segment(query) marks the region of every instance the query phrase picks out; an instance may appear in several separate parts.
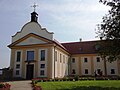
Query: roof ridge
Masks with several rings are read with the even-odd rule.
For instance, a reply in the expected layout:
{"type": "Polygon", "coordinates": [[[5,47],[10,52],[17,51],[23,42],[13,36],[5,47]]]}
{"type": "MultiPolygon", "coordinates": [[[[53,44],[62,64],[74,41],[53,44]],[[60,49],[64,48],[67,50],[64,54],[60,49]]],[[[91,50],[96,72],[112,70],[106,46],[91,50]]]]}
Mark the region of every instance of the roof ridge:
{"type": "Polygon", "coordinates": [[[101,40],[93,40],[91,41],[83,41],[79,42],[81,41],[75,42],[66,42],[64,43],[64,42],[60,44],[64,44],[76,43],[80,43],[91,42],[97,42],[101,40]]]}

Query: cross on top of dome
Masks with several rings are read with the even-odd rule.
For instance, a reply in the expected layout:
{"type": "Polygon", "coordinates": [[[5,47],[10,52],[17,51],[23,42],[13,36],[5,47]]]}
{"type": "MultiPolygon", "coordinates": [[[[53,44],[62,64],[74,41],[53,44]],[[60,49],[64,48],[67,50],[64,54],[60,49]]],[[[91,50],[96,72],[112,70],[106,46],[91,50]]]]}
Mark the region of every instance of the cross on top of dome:
{"type": "Polygon", "coordinates": [[[34,5],[30,6],[34,8],[34,13],[36,11],[36,7],[38,7],[38,6],[35,2],[34,5]]]}

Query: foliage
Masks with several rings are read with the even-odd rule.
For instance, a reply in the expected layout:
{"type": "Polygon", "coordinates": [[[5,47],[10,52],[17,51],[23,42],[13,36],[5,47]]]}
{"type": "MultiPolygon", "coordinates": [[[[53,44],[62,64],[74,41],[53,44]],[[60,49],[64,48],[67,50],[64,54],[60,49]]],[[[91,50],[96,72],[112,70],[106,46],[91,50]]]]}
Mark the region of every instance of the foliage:
{"type": "Polygon", "coordinates": [[[0,90],[10,90],[11,85],[7,83],[0,83],[0,90]]]}
{"type": "Polygon", "coordinates": [[[96,80],[98,81],[94,80],[90,81],[86,80],[88,81],[64,81],[50,82],[39,82],[38,81],[37,86],[41,86],[43,90],[120,90],[120,81],[110,80],[96,80]]]}
{"type": "Polygon", "coordinates": [[[103,20],[101,24],[98,24],[97,30],[97,34],[99,38],[100,37],[103,40],[107,41],[107,45],[105,42],[101,44],[100,55],[105,57],[108,56],[108,60],[110,61],[114,61],[115,60],[120,59],[120,1],[118,0],[100,0],[100,2],[107,6],[111,7],[111,9],[109,10],[107,15],[106,15],[102,18],[103,20]]]}

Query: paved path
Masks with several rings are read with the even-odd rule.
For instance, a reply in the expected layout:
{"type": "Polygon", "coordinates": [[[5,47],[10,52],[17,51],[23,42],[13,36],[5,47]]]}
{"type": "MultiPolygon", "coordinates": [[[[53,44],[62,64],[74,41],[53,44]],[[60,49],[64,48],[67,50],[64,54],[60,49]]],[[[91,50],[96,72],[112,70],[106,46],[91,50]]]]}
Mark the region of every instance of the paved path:
{"type": "Polygon", "coordinates": [[[28,81],[12,81],[8,82],[11,86],[10,90],[32,90],[31,83],[30,85],[31,81],[30,80],[28,81]]]}

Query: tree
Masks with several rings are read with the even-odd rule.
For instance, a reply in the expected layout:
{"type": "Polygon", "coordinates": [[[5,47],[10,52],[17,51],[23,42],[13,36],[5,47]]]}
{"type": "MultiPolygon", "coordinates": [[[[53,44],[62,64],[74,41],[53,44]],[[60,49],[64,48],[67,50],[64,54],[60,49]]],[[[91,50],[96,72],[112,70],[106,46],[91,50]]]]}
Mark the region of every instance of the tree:
{"type": "Polygon", "coordinates": [[[120,59],[120,0],[100,0],[100,3],[102,3],[107,6],[111,7],[111,9],[107,12],[109,13],[105,15],[102,19],[102,23],[100,24],[98,24],[97,30],[97,34],[100,39],[102,40],[100,44],[101,46],[100,50],[99,48],[99,53],[102,58],[105,58],[107,56],[109,61],[112,62],[112,61],[120,59]]]}

